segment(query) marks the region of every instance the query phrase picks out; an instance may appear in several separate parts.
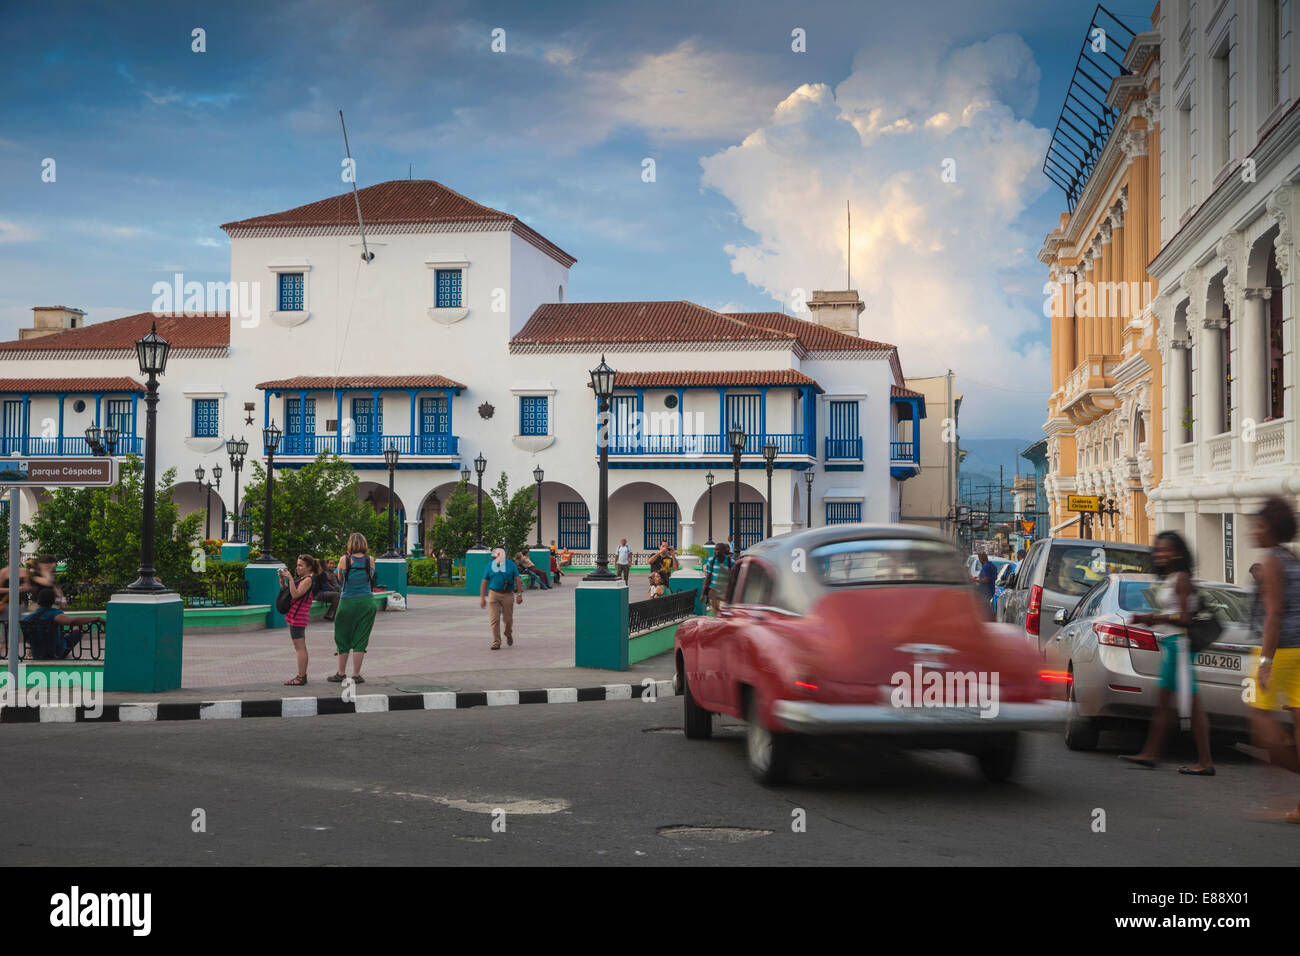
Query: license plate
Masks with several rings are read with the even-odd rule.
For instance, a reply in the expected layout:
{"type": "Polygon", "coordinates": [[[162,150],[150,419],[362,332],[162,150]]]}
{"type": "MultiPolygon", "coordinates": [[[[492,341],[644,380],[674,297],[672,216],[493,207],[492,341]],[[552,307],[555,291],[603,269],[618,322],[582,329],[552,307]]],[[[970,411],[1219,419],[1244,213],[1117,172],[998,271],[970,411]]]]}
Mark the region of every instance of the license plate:
{"type": "Polygon", "coordinates": [[[979,718],[982,712],[979,708],[969,707],[925,707],[920,707],[899,708],[899,713],[905,716],[938,722],[947,721],[964,721],[979,718]]]}
{"type": "Polygon", "coordinates": [[[1239,672],[1242,668],[1242,656],[1202,652],[1195,655],[1195,665],[1239,672]]]}

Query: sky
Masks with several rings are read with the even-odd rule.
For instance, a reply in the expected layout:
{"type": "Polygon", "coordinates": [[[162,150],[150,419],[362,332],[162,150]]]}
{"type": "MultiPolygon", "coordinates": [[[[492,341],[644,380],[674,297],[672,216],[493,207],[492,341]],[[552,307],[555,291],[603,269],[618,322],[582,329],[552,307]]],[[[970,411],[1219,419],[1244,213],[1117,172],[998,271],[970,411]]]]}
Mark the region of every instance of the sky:
{"type": "MultiPolygon", "coordinates": [[[[1042,163],[1094,6],[1053,0],[843,0],[837,3],[740,0],[508,3],[338,1],[96,4],[0,2],[0,339],[14,339],[36,304],[86,309],[91,322],[149,310],[153,284],[178,272],[201,283],[229,278],[229,241],[218,225],[343,193],[339,109],[344,111],[359,186],[400,178],[435,179],[475,200],[518,216],[579,259],[571,271],[570,300],[686,299],[723,311],[791,310],[812,289],[844,289],[847,267],[864,301],[862,335],[898,345],[906,376],[954,373],[963,394],[962,438],[1038,437],[1044,420],[1050,373],[1040,246],[1066,208],[1065,197],[1042,173],[1042,163]],[[846,240],[845,203],[852,209],[852,240],[846,240]]],[[[1150,6],[1117,0],[1110,9],[1133,30],[1149,29],[1150,6]]]]}

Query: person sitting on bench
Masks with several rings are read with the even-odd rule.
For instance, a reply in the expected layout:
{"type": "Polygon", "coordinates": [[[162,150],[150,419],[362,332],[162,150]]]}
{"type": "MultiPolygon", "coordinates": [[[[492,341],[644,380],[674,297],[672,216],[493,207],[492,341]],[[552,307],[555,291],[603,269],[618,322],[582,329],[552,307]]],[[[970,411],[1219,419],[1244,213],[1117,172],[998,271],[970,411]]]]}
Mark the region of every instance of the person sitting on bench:
{"type": "Polygon", "coordinates": [[[20,622],[31,646],[32,659],[65,659],[73,649],[79,645],[84,635],[83,629],[76,625],[106,622],[104,617],[81,618],[69,616],[55,607],[56,593],[52,588],[43,588],[36,594],[37,610],[23,617],[20,622]],[[59,625],[69,625],[67,630],[61,630],[59,625]]]}
{"type": "Polygon", "coordinates": [[[533,580],[537,581],[543,589],[550,589],[550,585],[545,574],[534,564],[530,560],[526,552],[522,551],[517,554],[515,562],[520,572],[527,575],[533,580]]]}

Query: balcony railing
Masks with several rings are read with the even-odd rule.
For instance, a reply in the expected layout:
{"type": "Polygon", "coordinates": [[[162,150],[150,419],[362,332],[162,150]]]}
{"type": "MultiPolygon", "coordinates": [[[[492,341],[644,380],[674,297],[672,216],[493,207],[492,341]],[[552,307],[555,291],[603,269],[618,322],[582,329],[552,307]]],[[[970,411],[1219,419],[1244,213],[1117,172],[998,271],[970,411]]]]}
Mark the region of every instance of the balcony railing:
{"type": "MultiPolygon", "coordinates": [[[[616,435],[610,437],[609,453],[613,455],[691,455],[730,456],[732,452],[728,436],[715,434],[683,435],[679,434],[659,435],[616,435]]],[[[742,454],[751,455],[761,454],[763,446],[770,441],[776,444],[779,455],[808,455],[805,436],[801,434],[756,434],[748,436],[742,454]]]]}
{"type": "Polygon", "coordinates": [[[916,447],[916,443],[909,441],[890,441],[890,455],[891,461],[904,461],[917,462],[916,447]]]}
{"type": "Polygon", "coordinates": [[[825,442],[825,459],[841,459],[862,460],[863,450],[862,438],[858,436],[853,438],[834,438],[826,437],[825,442]]]}
{"type": "Polygon", "coordinates": [[[353,456],[380,456],[388,447],[395,447],[403,455],[449,456],[458,454],[458,436],[445,434],[388,435],[363,434],[351,436],[284,434],[281,439],[281,444],[277,454],[287,456],[305,456],[314,457],[321,453],[337,454],[342,457],[353,456]]]}
{"type": "MultiPolygon", "coordinates": [[[[0,455],[6,456],[19,455],[42,456],[90,456],[94,454],[83,436],[47,437],[30,437],[6,436],[0,438],[0,455]]],[[[120,456],[130,454],[142,454],[143,440],[135,436],[120,436],[114,448],[114,454],[120,456]]]]}

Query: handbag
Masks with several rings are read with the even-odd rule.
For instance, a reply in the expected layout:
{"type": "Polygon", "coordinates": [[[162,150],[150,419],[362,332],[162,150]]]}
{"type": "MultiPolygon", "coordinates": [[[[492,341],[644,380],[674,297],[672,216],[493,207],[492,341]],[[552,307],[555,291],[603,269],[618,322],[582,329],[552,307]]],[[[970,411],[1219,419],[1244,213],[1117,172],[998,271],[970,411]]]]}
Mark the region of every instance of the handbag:
{"type": "Polygon", "coordinates": [[[292,597],[290,589],[288,585],[283,585],[280,590],[275,603],[275,608],[278,613],[282,615],[287,614],[290,609],[292,601],[292,597]]]}
{"type": "Polygon", "coordinates": [[[1224,629],[1217,611],[1206,603],[1202,594],[1198,591],[1198,604],[1188,628],[1188,641],[1192,653],[1203,651],[1218,640],[1224,629]]]}

